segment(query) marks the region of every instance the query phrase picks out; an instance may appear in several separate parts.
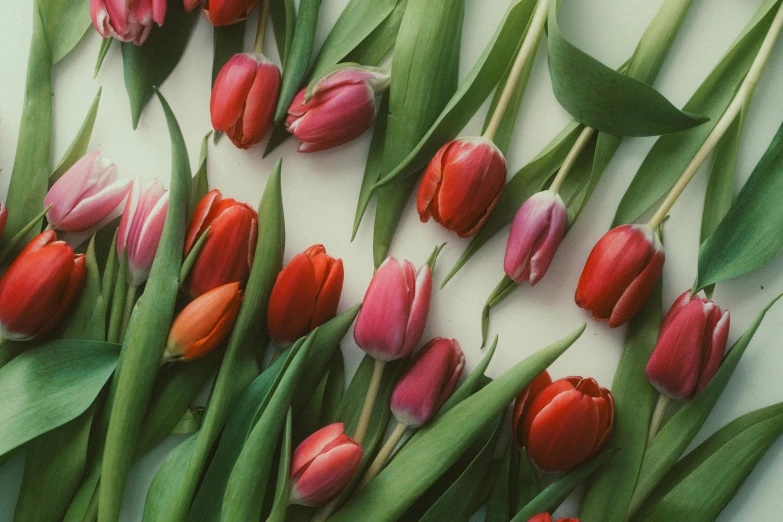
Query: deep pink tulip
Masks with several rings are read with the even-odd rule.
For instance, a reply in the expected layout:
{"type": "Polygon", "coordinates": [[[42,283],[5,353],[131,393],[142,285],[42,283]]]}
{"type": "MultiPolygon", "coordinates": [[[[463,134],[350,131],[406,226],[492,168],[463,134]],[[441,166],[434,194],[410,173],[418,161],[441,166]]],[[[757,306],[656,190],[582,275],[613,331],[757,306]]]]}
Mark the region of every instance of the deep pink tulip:
{"type": "Polygon", "coordinates": [[[0,201],[0,236],[1,236],[3,232],[7,222],[8,215],[8,211],[4,204],[0,201]]]}
{"type": "MultiPolygon", "coordinates": [[[[230,25],[246,19],[249,14],[257,5],[259,0],[204,0],[204,12],[205,16],[210,23],[215,26],[221,26],[230,25]]],[[[202,1],[200,0],[185,0],[185,8],[189,12],[202,1]]]]}
{"type": "Polygon", "coordinates": [[[712,301],[697,296],[693,296],[686,290],[674,303],[662,322],[657,344],[646,368],[647,377],[651,384],[661,393],[675,399],[686,400],[695,396],[706,386],[719,369],[723,358],[730,326],[730,315],[728,311],[723,311],[712,301]]]}
{"type": "Polygon", "coordinates": [[[292,457],[290,503],[313,507],[325,505],[339,494],[351,480],[358,469],[363,455],[363,448],[344,433],[344,424],[334,423],[318,430],[303,441],[295,450],[292,457]]]}
{"type": "Polygon", "coordinates": [[[518,211],[513,220],[505,252],[504,267],[506,275],[519,284],[530,281],[531,286],[536,284],[545,274],[564,235],[567,223],[567,209],[560,196],[550,191],[542,191],[529,198],[518,211]]]}
{"type": "Polygon", "coordinates": [[[429,309],[432,285],[431,273],[428,265],[424,265],[417,273],[409,261],[400,262],[390,257],[383,262],[374,275],[365,295],[362,307],[359,313],[354,330],[354,338],[361,349],[376,359],[386,361],[396,360],[408,355],[418,343],[423,333],[429,309]]]}
{"type": "Polygon", "coordinates": [[[93,24],[103,38],[112,37],[124,42],[132,41],[137,45],[142,45],[149,35],[154,22],[159,26],[163,24],[166,13],[167,0],[90,0],[90,13],[93,24]]]}
{"type": "Polygon", "coordinates": [[[120,256],[124,253],[127,257],[128,269],[128,283],[137,286],[147,280],[163,230],[169,201],[169,194],[156,178],[142,191],[140,178],[136,178],[132,184],[118,230],[117,251],[120,256]]]}
{"type": "Polygon", "coordinates": [[[297,151],[301,152],[315,152],[335,147],[349,142],[363,134],[373,124],[377,112],[375,96],[389,87],[390,75],[362,68],[341,69],[325,77],[316,84],[311,99],[305,103],[306,89],[301,89],[288,109],[288,115],[285,123],[286,129],[302,142],[297,151]]]}
{"type": "Polygon", "coordinates": [[[250,53],[239,53],[230,58],[220,71],[213,86],[210,103],[210,111],[213,128],[226,134],[237,147],[247,149],[259,142],[263,139],[272,125],[281,83],[280,69],[262,54],[250,53]]]}
{"type": "Polygon", "coordinates": [[[506,181],[506,162],[502,153],[492,141],[482,137],[455,139],[442,147],[429,163],[424,173],[417,194],[417,210],[423,223],[431,218],[448,230],[454,231],[461,237],[469,237],[477,233],[492,212],[500,197],[506,181]]]}
{"type": "Polygon", "coordinates": [[[117,177],[117,167],[109,160],[102,157],[97,150],[84,156],[57,180],[47,194],[44,202],[45,206],[52,205],[47,214],[47,220],[53,229],[71,232],[80,232],[93,229],[99,225],[122,204],[130,188],[130,179],[117,177]]]}
{"type": "Polygon", "coordinates": [[[664,249],[656,233],[647,225],[622,225],[611,230],[602,237],[590,253],[579,281],[575,296],[575,302],[581,308],[591,311],[594,318],[599,321],[608,321],[611,328],[620,326],[632,318],[641,308],[655,287],[662,273],[665,258],[664,249]]]}
{"type": "Polygon", "coordinates": [[[465,358],[458,342],[454,339],[435,338],[423,347],[396,385],[391,398],[391,410],[398,422],[406,426],[417,428],[429,421],[437,412],[454,390],[464,368],[465,358]]]}

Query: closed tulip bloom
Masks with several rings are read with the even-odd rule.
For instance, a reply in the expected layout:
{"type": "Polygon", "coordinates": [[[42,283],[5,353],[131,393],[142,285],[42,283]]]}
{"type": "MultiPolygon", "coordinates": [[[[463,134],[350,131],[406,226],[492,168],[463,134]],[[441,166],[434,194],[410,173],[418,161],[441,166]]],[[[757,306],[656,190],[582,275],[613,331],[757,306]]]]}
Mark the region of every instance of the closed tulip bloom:
{"type": "Polygon", "coordinates": [[[575,297],[576,304],[581,308],[591,311],[594,318],[599,321],[608,321],[610,326],[614,328],[625,323],[639,311],[655,287],[662,273],[665,257],[663,247],[656,233],[647,225],[622,225],[611,230],[600,239],[589,255],[579,281],[575,297]]]}
{"type": "Polygon", "coordinates": [[[262,54],[252,53],[241,53],[233,56],[221,69],[213,86],[210,102],[210,110],[212,125],[215,130],[224,132],[236,147],[247,149],[260,142],[271,127],[280,89],[281,79],[280,69],[262,54]]]}
{"type": "Polygon", "coordinates": [[[90,14],[94,26],[103,38],[112,37],[124,42],[133,42],[137,45],[142,45],[149,35],[153,24],[162,25],[166,14],[167,0],[90,0],[90,14]]]}
{"type": "Polygon", "coordinates": [[[351,480],[358,469],[363,455],[362,447],[344,433],[344,424],[334,423],[318,430],[303,441],[293,453],[290,474],[291,478],[290,503],[313,507],[325,505],[339,494],[351,480]]]}
{"type": "Polygon", "coordinates": [[[58,241],[55,231],[49,230],[38,235],[24,248],[5,273],[0,280],[0,338],[18,341],[34,339],[48,333],[66,313],[81,287],[85,272],[85,259],[83,254],[75,255],[70,247],[63,241],[58,241]]]}
{"type": "Polygon", "coordinates": [[[409,261],[400,262],[390,256],[380,266],[373,277],[367,291],[355,325],[354,338],[361,349],[376,359],[384,361],[396,360],[407,356],[418,343],[423,333],[429,309],[432,285],[430,268],[426,264],[417,272],[409,261]]]}
{"type": "MultiPolygon", "coordinates": [[[[230,25],[245,20],[258,3],[258,0],[206,0],[204,3],[204,12],[205,16],[210,23],[215,26],[221,26],[230,25]]],[[[185,7],[189,12],[202,1],[185,0],[185,7]]]]}
{"type": "Polygon", "coordinates": [[[389,87],[390,75],[365,68],[350,68],[337,71],[321,79],[315,86],[311,99],[305,103],[306,88],[301,90],[290,105],[285,123],[286,129],[302,143],[297,151],[305,153],[319,151],[335,147],[351,141],[363,134],[373,123],[377,114],[376,95],[389,87]]]}
{"type": "Polygon", "coordinates": [[[185,241],[185,256],[209,227],[209,233],[196,260],[191,269],[185,284],[186,292],[194,298],[228,283],[237,282],[243,287],[247,282],[254,257],[257,239],[258,214],[250,205],[228,198],[223,198],[220,190],[214,189],[204,196],[198,204],[190,221],[185,241]]]}
{"type": "Polygon", "coordinates": [[[130,179],[118,178],[117,167],[109,160],[102,157],[97,150],[86,155],[79,160],[55,182],[45,197],[44,206],[52,205],[47,214],[47,220],[53,229],[73,232],[81,232],[96,228],[116,210],[126,197],[130,186],[130,179]]]}
{"type": "Polygon", "coordinates": [[[512,429],[517,444],[525,448],[532,462],[541,470],[547,472],[562,472],[570,470],[597,453],[606,442],[612,430],[614,419],[614,404],[612,395],[606,388],[600,387],[593,378],[569,377],[552,382],[547,372],[543,372],[517,399],[514,408],[512,429]]]}
{"type": "Polygon", "coordinates": [[[315,245],[294,257],[278,276],[270,297],[267,318],[267,329],[273,340],[278,343],[290,343],[331,319],[335,317],[343,286],[344,272],[342,260],[333,258],[327,254],[323,245],[315,245]]]}
{"type": "Polygon", "coordinates": [[[661,393],[671,398],[682,400],[690,399],[699,393],[709,382],[720,367],[724,354],[730,326],[730,316],[728,311],[723,311],[712,301],[697,296],[693,296],[686,290],[674,303],[662,322],[657,344],[646,368],[647,379],[661,393]]]}
{"type": "Polygon", "coordinates": [[[564,235],[567,222],[567,208],[559,195],[550,191],[542,191],[529,198],[517,212],[512,223],[505,254],[504,267],[506,275],[519,284],[529,281],[533,286],[544,276],[564,235]]]}
{"type": "Polygon", "coordinates": [[[4,204],[0,201],[0,236],[1,236],[3,232],[7,222],[8,215],[8,211],[4,204]]]}
{"type": "Polygon", "coordinates": [[[191,361],[205,356],[227,338],[234,326],[240,307],[243,295],[239,283],[235,282],[215,288],[195,299],[184,308],[173,322],[166,345],[164,353],[164,361],[179,360],[191,361]]]}
{"type": "Polygon", "coordinates": [[[423,347],[396,385],[391,398],[391,410],[398,422],[408,427],[419,428],[431,419],[453,392],[464,368],[465,358],[458,342],[454,339],[435,338],[423,347]]]}
{"type": "MultiPolygon", "coordinates": [[[[536,515],[528,520],[528,522],[553,522],[551,515],[547,513],[542,513],[537,515],[536,515]]],[[[580,522],[580,519],[570,518],[561,518],[555,522],[580,522]]]]}
{"type": "Polygon", "coordinates": [[[506,176],[506,164],[504,156],[491,140],[482,137],[457,139],[446,144],[438,151],[425,170],[417,195],[417,210],[423,223],[432,218],[446,229],[454,231],[461,237],[469,237],[475,234],[488,218],[498,201],[505,184],[506,176]]]}
{"type": "Polygon", "coordinates": [[[128,284],[138,286],[147,280],[163,230],[170,196],[157,179],[153,180],[145,189],[141,190],[141,181],[138,177],[132,184],[118,230],[117,247],[118,256],[126,255],[128,266],[128,284]]]}

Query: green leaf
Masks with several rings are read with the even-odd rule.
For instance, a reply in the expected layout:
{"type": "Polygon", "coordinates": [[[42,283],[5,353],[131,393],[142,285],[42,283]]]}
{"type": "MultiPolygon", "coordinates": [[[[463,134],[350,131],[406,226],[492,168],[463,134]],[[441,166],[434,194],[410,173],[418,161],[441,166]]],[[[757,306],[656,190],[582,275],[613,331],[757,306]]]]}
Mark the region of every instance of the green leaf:
{"type": "Polygon", "coordinates": [[[783,404],[779,403],[742,416],[722,428],[677,463],[640,513],[634,520],[661,521],[676,520],[686,522],[713,521],[733,498],[769,448],[783,433],[783,404]]]}
{"type": "MultiPolygon", "coordinates": [[[[464,9],[464,0],[408,0],[397,38],[392,65],[388,122],[382,163],[384,171],[389,171],[406,158],[433,124],[458,88],[459,57],[464,9]]],[[[403,210],[416,182],[413,176],[401,182],[378,190],[378,202],[376,211],[373,244],[373,256],[375,267],[379,266],[386,257],[403,210]]]]}
{"type": "Polygon", "coordinates": [[[286,68],[287,60],[291,48],[296,20],[296,8],[293,0],[273,1],[270,7],[271,18],[277,47],[283,68],[286,68]]]}
{"type": "Polygon", "coordinates": [[[0,394],[3,398],[3,407],[0,411],[0,455],[3,455],[38,436],[71,421],[86,411],[111,375],[117,362],[118,349],[116,345],[101,342],[72,340],[55,340],[27,350],[0,369],[0,394]],[[28,383],[37,383],[33,387],[28,383]]]}
{"type": "Polygon", "coordinates": [[[335,422],[337,415],[337,411],[345,393],[345,372],[343,355],[341,350],[337,349],[333,354],[329,365],[327,382],[325,388],[320,417],[320,426],[325,426],[335,422]]]}
{"type": "Polygon", "coordinates": [[[781,126],[761,159],[740,192],[735,203],[731,207],[712,235],[703,243],[699,253],[698,275],[695,288],[700,289],[712,284],[745,274],[763,266],[774,258],[783,248],[783,235],[780,230],[783,225],[783,214],[780,210],[778,198],[775,197],[783,187],[783,126],[781,126]]]}
{"type": "Polygon", "coordinates": [[[106,305],[103,298],[101,280],[95,250],[95,236],[93,236],[89,243],[86,254],[86,270],[85,281],[72,311],[69,315],[60,334],[62,338],[106,341],[106,305]]]}
{"type": "Polygon", "coordinates": [[[300,0],[293,37],[290,47],[290,53],[286,47],[285,64],[279,97],[274,120],[278,126],[285,117],[288,109],[297,93],[305,82],[310,65],[316,33],[321,0],[300,0]]]}
{"type": "Polygon", "coordinates": [[[511,516],[510,509],[510,503],[509,484],[512,455],[515,450],[515,444],[513,439],[509,439],[503,459],[498,473],[494,475],[494,480],[489,501],[486,509],[485,522],[509,522],[511,516]]]}
{"type": "Polygon", "coordinates": [[[292,449],[292,412],[290,407],[287,414],[284,434],[280,452],[280,457],[278,467],[278,473],[276,483],[275,498],[271,513],[267,519],[267,522],[284,522],[289,500],[289,472],[291,463],[292,449]]]}
{"type": "Polygon", "coordinates": [[[102,38],[101,44],[95,66],[94,70],[93,79],[97,78],[101,68],[104,60],[111,46],[114,41],[114,37],[102,38]]]}
{"type": "Polygon", "coordinates": [[[745,332],[736,342],[725,357],[716,375],[698,395],[679,409],[661,429],[645,451],[640,472],[628,512],[627,517],[633,516],[645,500],[683,454],[706,420],[715,405],[767,312],[780,297],[780,295],[764,307],[745,332]]]}
{"type": "Polygon", "coordinates": [[[99,503],[99,519],[109,521],[118,519],[122,497],[134,455],[127,449],[135,446],[140,428],[153,388],[176,305],[191,189],[191,173],[185,143],[176,119],[164,97],[157,93],[165,115],[171,140],[172,168],[169,204],[164,227],[148,280],[145,285],[145,293],[155,299],[142,299],[135,307],[130,319],[115,377],[116,389],[106,440],[99,503]]]}
{"type": "MultiPolygon", "coordinates": [[[[541,493],[541,477],[529,457],[525,449],[515,450],[514,457],[516,457],[512,462],[512,472],[514,469],[513,463],[517,463],[516,470],[516,493],[515,504],[513,511],[514,514],[525,508],[531,502],[541,493]]],[[[513,443],[513,437],[511,442],[513,443]]]]}
{"type": "Polygon", "coordinates": [[[351,240],[354,240],[373,193],[375,184],[381,177],[383,166],[383,156],[386,143],[386,133],[388,122],[389,95],[386,91],[381,98],[378,114],[376,120],[360,189],[351,240]]]}
{"type": "MultiPolygon", "coordinates": [[[[485,48],[483,53],[435,121],[403,160],[386,172],[378,185],[383,185],[415,174],[426,166],[441,146],[457,136],[506,74],[527,31],[527,26],[536,4],[536,0],[514,0],[495,33],[485,48]]],[[[526,76],[521,83],[526,83],[526,76]]],[[[502,90],[502,83],[498,89],[502,90]]]]}
{"type": "Polygon", "coordinates": [[[386,19],[379,25],[353,50],[345,57],[344,61],[359,63],[366,65],[378,65],[387,57],[394,47],[404,13],[406,9],[408,0],[399,0],[395,7],[386,19]]]}
{"type": "Polygon", "coordinates": [[[174,69],[182,56],[200,11],[196,10],[186,14],[182,1],[168,0],[167,7],[166,23],[160,27],[154,25],[148,38],[142,46],[138,46],[131,42],[123,42],[121,45],[126,89],[128,93],[130,103],[133,129],[137,128],[143,109],[153,95],[155,86],[160,86],[174,69]]]}
{"type": "Polygon", "coordinates": [[[53,172],[49,175],[49,185],[55,182],[82,157],[86,154],[96,118],[102,90],[100,86],[80,128],[66,152],[53,172]]]}
{"type": "Polygon", "coordinates": [[[230,25],[213,27],[213,55],[211,79],[211,85],[213,85],[219,72],[232,56],[243,52],[244,41],[246,25],[246,20],[241,21],[230,25]]]}
{"type": "Polygon", "coordinates": [[[546,512],[553,513],[575,489],[611,459],[613,451],[604,451],[575,468],[553,482],[515,515],[511,522],[525,522],[537,514],[546,512]]]}
{"type": "Polygon", "coordinates": [[[737,40],[685,105],[685,110],[710,117],[710,122],[676,135],[664,136],[658,139],[646,157],[621,201],[614,218],[614,225],[634,222],[668,192],[701,146],[728,105],[746,74],[769,28],[780,0],[764,0],[737,40]]]}
{"type": "Polygon", "coordinates": [[[646,378],[646,365],[657,342],[662,313],[662,285],[660,280],[651,298],[647,300],[643,308],[630,322],[625,344],[612,386],[612,393],[615,403],[616,421],[606,447],[616,450],[607,466],[595,473],[591,479],[579,514],[585,521],[623,522],[633,494],[646,446],[650,419],[658,395],[646,378]]]}
{"type": "Polygon", "coordinates": [[[196,432],[200,427],[203,416],[203,408],[199,408],[189,407],[185,412],[180,420],[176,424],[170,433],[177,435],[190,435],[196,432]]]}
{"type": "Polygon", "coordinates": [[[346,522],[372,519],[377,522],[396,520],[415,499],[441,476],[483,430],[533,379],[553,362],[581,335],[585,326],[582,327],[562,340],[540,351],[514,366],[496,380],[457,405],[431,424],[424,436],[406,446],[405,451],[397,455],[382,472],[332,517],[331,522],[346,522]],[[418,473],[410,473],[413,468],[418,473]]]}
{"type": "Polygon", "coordinates": [[[209,185],[207,169],[207,162],[209,138],[213,131],[209,131],[203,138],[199,158],[198,168],[193,178],[192,185],[191,198],[188,215],[192,217],[198,204],[201,200],[209,191],[209,185]]]}
{"type": "Polygon", "coordinates": [[[56,0],[37,0],[37,4],[42,11],[46,34],[51,56],[51,65],[56,64],[71,52],[81,40],[91,26],[90,13],[90,0],[75,0],[68,2],[63,2],[56,0]]]}

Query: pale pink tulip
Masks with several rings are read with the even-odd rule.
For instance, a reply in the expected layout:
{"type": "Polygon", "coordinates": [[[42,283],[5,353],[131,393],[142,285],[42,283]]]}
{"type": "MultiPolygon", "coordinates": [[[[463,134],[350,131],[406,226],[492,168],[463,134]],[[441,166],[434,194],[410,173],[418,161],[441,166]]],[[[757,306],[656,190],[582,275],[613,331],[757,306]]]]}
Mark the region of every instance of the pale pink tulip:
{"type": "Polygon", "coordinates": [[[93,24],[103,38],[112,37],[124,42],[132,41],[137,45],[142,45],[148,37],[154,23],[159,26],[163,24],[166,13],[167,0],[90,0],[90,13],[93,24]]]}
{"type": "Polygon", "coordinates": [[[118,231],[117,248],[118,255],[126,254],[128,266],[128,283],[137,286],[147,280],[163,230],[169,201],[169,194],[156,178],[142,191],[141,186],[141,181],[138,177],[132,185],[118,231]]]}
{"type": "Polygon", "coordinates": [[[44,206],[52,205],[47,214],[47,220],[53,229],[71,232],[80,232],[93,229],[102,223],[121,205],[129,190],[131,180],[117,177],[117,168],[110,160],[102,157],[97,150],[86,155],[79,160],[54,183],[45,198],[44,206]]]}

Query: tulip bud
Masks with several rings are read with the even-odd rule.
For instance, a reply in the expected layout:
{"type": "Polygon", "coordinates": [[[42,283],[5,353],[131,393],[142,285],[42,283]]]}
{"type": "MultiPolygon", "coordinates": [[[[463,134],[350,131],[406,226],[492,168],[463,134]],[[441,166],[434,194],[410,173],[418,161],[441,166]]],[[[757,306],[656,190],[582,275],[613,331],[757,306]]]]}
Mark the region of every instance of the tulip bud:
{"type": "MultiPolygon", "coordinates": [[[[205,16],[210,23],[215,26],[221,26],[230,25],[245,20],[258,3],[259,0],[204,0],[204,12],[205,16]]],[[[185,6],[191,10],[201,2],[201,0],[185,0],[185,6]]]]}
{"type": "Polygon", "coordinates": [[[315,86],[310,100],[305,102],[306,89],[301,90],[290,105],[285,123],[286,129],[302,142],[297,152],[315,152],[335,147],[351,141],[363,134],[375,120],[377,109],[375,97],[389,87],[390,75],[367,68],[356,67],[341,69],[319,80],[315,86]]]}
{"type": "Polygon", "coordinates": [[[210,111],[213,128],[226,134],[235,146],[244,149],[248,149],[262,140],[272,125],[281,83],[280,69],[262,54],[252,53],[242,53],[233,55],[221,69],[213,85],[210,102],[210,111]]]}
{"type": "Polygon", "coordinates": [[[113,37],[123,42],[133,41],[136,45],[142,45],[149,35],[154,22],[159,26],[163,24],[166,13],[167,0],[90,0],[90,14],[94,26],[103,38],[113,37]]]}
{"type": "Polygon", "coordinates": [[[505,184],[506,174],[506,164],[504,156],[491,140],[482,137],[457,139],[444,145],[433,158],[425,170],[418,192],[417,201],[417,209],[422,222],[427,222],[431,217],[445,228],[454,231],[461,237],[469,237],[475,234],[488,218],[498,201],[505,184]]]}
{"type": "Polygon", "coordinates": [[[130,185],[130,180],[117,177],[117,167],[107,159],[102,157],[97,150],[86,155],[79,160],[55,182],[45,197],[44,204],[51,207],[47,213],[47,220],[53,229],[71,232],[81,232],[97,228],[126,198],[130,185]]]}
{"type": "Polygon", "coordinates": [[[34,339],[43,335],[52,329],[68,310],[80,288],[85,275],[85,259],[83,254],[75,255],[70,247],[63,241],[57,241],[56,233],[50,230],[39,234],[24,248],[5,273],[0,280],[0,338],[18,341],[34,339]]]}
{"type": "Polygon", "coordinates": [[[547,472],[563,472],[572,469],[597,453],[606,442],[612,430],[614,418],[614,402],[610,391],[599,386],[593,378],[569,377],[553,382],[546,371],[535,379],[528,388],[521,393],[515,403],[512,428],[516,443],[525,448],[530,459],[540,470],[547,472]]]}
{"type": "Polygon", "coordinates": [[[2,234],[6,225],[8,216],[8,211],[4,204],[0,201],[0,236],[2,236],[2,234]]]}
{"type": "Polygon", "coordinates": [[[701,392],[718,370],[722,361],[727,341],[730,325],[730,316],[728,311],[723,311],[713,301],[691,295],[690,291],[685,291],[674,303],[662,322],[657,344],[646,368],[647,379],[662,394],[678,400],[687,400],[701,392]]]}
{"type": "Polygon", "coordinates": [[[136,178],[132,184],[118,230],[117,249],[118,256],[127,255],[129,284],[137,286],[145,282],[151,269],[164,226],[170,196],[157,179],[152,181],[142,192],[140,178],[136,178]]]}
{"type": "Polygon", "coordinates": [[[518,211],[513,220],[505,252],[504,267],[506,275],[519,284],[529,281],[533,286],[544,276],[564,235],[567,223],[567,208],[559,195],[550,191],[542,191],[529,198],[518,211]]]}
{"type": "Polygon", "coordinates": [[[339,494],[351,480],[358,469],[363,455],[363,448],[344,433],[344,424],[334,423],[318,430],[303,441],[295,450],[292,457],[290,503],[313,507],[325,505],[339,494]]]}
{"type": "Polygon", "coordinates": [[[622,325],[635,315],[641,308],[655,287],[662,273],[665,257],[663,247],[655,232],[647,225],[622,225],[611,230],[602,237],[590,253],[579,281],[575,297],[576,304],[581,308],[591,311],[594,318],[599,321],[608,321],[611,328],[622,325]]]}
{"type": "Polygon", "coordinates": [[[239,311],[243,295],[238,282],[232,282],[211,290],[198,297],[186,306],[173,322],[166,345],[164,353],[164,361],[179,360],[191,361],[205,356],[227,338],[233,327],[239,311]]]}
{"type": "Polygon", "coordinates": [[[196,260],[191,269],[185,283],[185,290],[193,299],[213,289],[232,282],[239,282],[243,287],[247,282],[254,257],[257,240],[258,215],[255,209],[248,205],[229,198],[224,199],[220,191],[215,189],[204,196],[198,204],[190,221],[185,241],[185,256],[189,253],[193,246],[205,231],[209,228],[209,233],[196,260]]]}
{"type": "Polygon", "coordinates": [[[375,273],[367,290],[354,328],[354,338],[360,348],[376,359],[386,361],[399,359],[408,355],[420,340],[426,323],[430,302],[432,283],[429,266],[425,265],[417,272],[409,261],[400,262],[389,256],[375,273]]]}
{"type": "Polygon", "coordinates": [[[331,319],[335,317],[341,294],[344,277],[343,260],[333,258],[327,254],[323,245],[314,245],[301,254],[296,255],[278,276],[270,297],[268,308],[267,323],[269,334],[276,343],[290,343],[331,319]]]}
{"type": "Polygon", "coordinates": [[[452,339],[435,338],[423,347],[396,385],[391,398],[391,410],[398,422],[408,427],[418,428],[430,420],[445,402],[454,390],[464,368],[465,358],[458,342],[452,339]]]}
{"type": "MultiPolygon", "coordinates": [[[[553,520],[550,514],[546,513],[543,513],[536,515],[528,520],[528,522],[552,522],[553,520]]],[[[555,522],[580,522],[580,519],[568,518],[561,518],[555,522]]]]}

